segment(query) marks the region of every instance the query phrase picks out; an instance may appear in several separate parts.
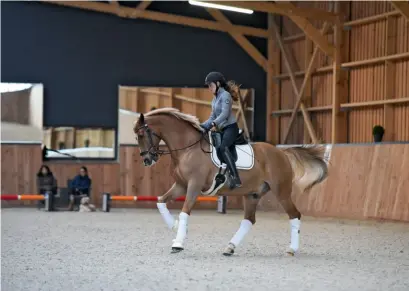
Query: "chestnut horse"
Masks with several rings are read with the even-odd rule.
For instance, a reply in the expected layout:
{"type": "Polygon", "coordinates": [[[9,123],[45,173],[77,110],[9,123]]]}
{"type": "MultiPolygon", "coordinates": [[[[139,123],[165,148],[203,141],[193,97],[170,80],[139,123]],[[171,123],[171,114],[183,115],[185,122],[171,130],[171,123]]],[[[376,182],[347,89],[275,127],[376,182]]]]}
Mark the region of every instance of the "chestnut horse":
{"type": "MultiPolygon", "coordinates": [[[[182,113],[174,108],[160,108],[140,115],[133,128],[139,143],[140,153],[145,166],[152,166],[165,152],[159,149],[159,144],[162,139],[165,143],[172,160],[172,171],[175,182],[171,188],[159,199],[157,204],[159,211],[168,227],[177,231],[176,237],[173,241],[172,248],[173,253],[182,251],[187,233],[188,220],[197,198],[201,194],[208,193],[215,184],[216,177],[220,177],[219,169],[212,160],[210,152],[214,149],[200,125],[199,120],[194,116],[182,113]],[[167,208],[166,203],[183,195],[187,195],[182,210],[179,216],[179,220],[175,220],[167,208]]],[[[328,174],[328,169],[324,157],[325,147],[321,146],[305,147],[292,147],[285,149],[279,149],[270,144],[262,142],[256,142],[245,146],[252,149],[249,155],[253,155],[253,164],[248,169],[238,169],[242,181],[243,187],[233,189],[223,186],[221,190],[225,196],[243,196],[244,204],[244,217],[238,230],[232,238],[223,253],[225,255],[232,255],[235,249],[256,222],[256,207],[261,198],[270,191],[275,195],[290,219],[291,241],[287,253],[291,255],[295,254],[299,248],[299,235],[301,215],[291,199],[291,195],[294,185],[298,187],[302,193],[324,180],[328,174]]],[[[212,195],[218,193],[216,188],[212,195]]]]}

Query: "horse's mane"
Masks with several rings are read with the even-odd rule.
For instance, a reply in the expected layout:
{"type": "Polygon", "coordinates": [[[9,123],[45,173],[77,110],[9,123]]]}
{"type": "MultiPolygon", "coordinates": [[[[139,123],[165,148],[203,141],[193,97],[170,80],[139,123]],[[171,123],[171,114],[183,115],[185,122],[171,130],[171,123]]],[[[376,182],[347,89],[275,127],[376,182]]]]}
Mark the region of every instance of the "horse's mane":
{"type": "Polygon", "coordinates": [[[188,123],[197,130],[201,132],[204,130],[201,128],[199,119],[195,116],[188,114],[180,112],[178,109],[170,107],[164,107],[166,108],[161,108],[153,110],[145,114],[146,117],[160,115],[162,114],[169,115],[173,116],[188,123]]]}

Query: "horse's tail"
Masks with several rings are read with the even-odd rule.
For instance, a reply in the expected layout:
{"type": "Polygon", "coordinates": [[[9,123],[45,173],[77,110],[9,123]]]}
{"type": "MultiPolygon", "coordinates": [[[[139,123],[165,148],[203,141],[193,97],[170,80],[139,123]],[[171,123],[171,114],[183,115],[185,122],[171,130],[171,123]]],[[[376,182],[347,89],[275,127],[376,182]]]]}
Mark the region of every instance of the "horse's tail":
{"type": "Polygon", "coordinates": [[[315,185],[323,181],[328,175],[327,157],[325,157],[326,150],[326,146],[318,146],[316,145],[312,147],[306,147],[300,146],[296,147],[292,147],[284,149],[284,152],[288,157],[292,167],[294,175],[293,181],[300,189],[302,193],[311,189],[315,185]]]}

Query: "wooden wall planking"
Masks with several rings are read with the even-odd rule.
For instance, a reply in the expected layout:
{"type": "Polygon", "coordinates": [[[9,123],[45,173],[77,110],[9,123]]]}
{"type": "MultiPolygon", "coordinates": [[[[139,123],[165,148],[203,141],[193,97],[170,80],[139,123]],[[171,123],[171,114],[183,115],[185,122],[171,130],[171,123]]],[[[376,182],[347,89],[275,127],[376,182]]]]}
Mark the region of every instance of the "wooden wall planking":
{"type": "MultiPolygon", "coordinates": [[[[373,218],[409,221],[409,144],[382,144],[378,145],[358,145],[334,146],[332,150],[329,169],[329,177],[321,184],[313,188],[310,193],[300,194],[294,191],[293,198],[303,215],[352,218],[360,219],[373,218]]],[[[93,182],[92,199],[100,207],[102,192],[109,192],[113,194],[136,195],[148,195],[159,196],[166,192],[173,182],[170,171],[170,161],[168,156],[162,157],[156,166],[149,168],[143,167],[136,146],[120,146],[120,163],[85,163],[88,169],[93,182]]],[[[35,176],[42,162],[40,145],[10,145],[2,144],[1,152],[2,156],[1,166],[2,194],[15,194],[28,193],[32,194],[36,192],[35,176]]],[[[47,162],[57,179],[59,187],[65,187],[67,179],[74,177],[82,164],[75,163],[47,162]]],[[[259,208],[263,210],[283,210],[272,193],[268,193],[261,202],[259,208]]],[[[125,203],[114,203],[114,206],[156,208],[155,202],[125,203]]],[[[228,209],[242,209],[242,197],[229,197],[228,202],[228,209]]],[[[215,209],[216,205],[212,202],[197,203],[196,209],[215,209]]],[[[30,205],[25,201],[2,201],[2,206],[13,205],[30,205]]],[[[181,203],[173,203],[170,207],[180,209],[181,203]]]]}
{"type": "MultiPolygon", "coordinates": [[[[360,219],[372,218],[392,220],[409,221],[409,144],[383,144],[385,145],[334,146],[332,149],[329,170],[329,177],[322,183],[313,188],[310,193],[301,194],[294,190],[293,197],[296,205],[303,215],[360,219]]],[[[276,203],[272,207],[264,206],[264,210],[277,209],[276,203]]],[[[271,193],[266,195],[266,199],[275,200],[271,193]]]]}
{"type": "MultiPolygon", "coordinates": [[[[120,145],[120,162],[87,162],[83,163],[69,162],[46,162],[58,181],[58,187],[67,187],[67,180],[77,175],[81,166],[86,166],[92,181],[91,197],[94,204],[101,206],[102,193],[107,192],[117,195],[137,195],[158,196],[162,195],[170,188],[173,183],[171,172],[169,156],[163,156],[155,167],[143,167],[137,146],[120,145]]],[[[40,144],[29,145],[17,144],[1,144],[1,194],[36,194],[36,174],[42,164],[42,153],[40,144]]],[[[122,202],[113,204],[119,206],[152,208],[157,206],[155,202],[122,202]]],[[[37,202],[23,201],[2,201],[2,206],[15,205],[33,205],[37,202]]],[[[196,205],[197,209],[215,209],[217,205],[213,202],[202,202],[196,205]]],[[[241,208],[241,199],[233,198],[229,204],[229,208],[241,208]]],[[[173,207],[181,207],[181,203],[172,203],[173,207]]]]}
{"type": "MultiPolygon", "coordinates": [[[[381,57],[390,54],[409,53],[409,25],[405,18],[400,15],[391,16],[396,20],[396,39],[392,40],[396,45],[396,52],[387,51],[388,34],[387,29],[388,21],[384,18],[371,23],[353,26],[349,32],[350,38],[350,45],[349,58],[342,63],[381,57]]],[[[385,126],[384,119],[388,116],[394,116],[393,127],[387,129],[393,131],[391,141],[409,141],[409,103],[395,105],[381,105],[362,108],[350,108],[348,114],[348,143],[372,142],[372,128],[376,123],[385,126]],[[390,113],[383,108],[391,109],[390,113]]],[[[386,79],[386,67],[388,62],[384,61],[376,64],[366,65],[349,69],[349,85],[348,102],[361,102],[390,99],[385,93],[386,79]]],[[[298,36],[302,31],[287,17],[282,17],[282,34],[285,40],[285,47],[294,65],[294,71],[301,71],[306,69],[305,59],[309,56],[305,53],[306,39],[298,36]]],[[[312,89],[312,107],[328,106],[332,104],[332,71],[314,72],[311,83],[312,89]]],[[[363,1],[350,1],[351,13],[349,20],[355,20],[380,14],[394,10],[389,2],[363,1]]],[[[408,80],[409,60],[405,59],[394,60],[395,85],[393,98],[402,98],[409,97],[409,84],[408,80]]],[[[324,142],[331,142],[331,132],[327,132],[328,125],[321,123],[332,121],[328,114],[329,108],[310,112],[315,129],[324,142]]],[[[288,78],[280,78],[281,91],[279,96],[281,105],[280,110],[292,109],[295,103],[293,91],[288,78]]],[[[317,2],[305,1],[307,2],[297,2],[299,6],[314,7],[325,9],[330,9],[331,1],[317,2]]],[[[298,129],[299,124],[293,128],[288,143],[298,143],[306,132],[298,129]]],[[[316,61],[316,68],[322,68],[332,64],[332,60],[320,51],[316,61]]],[[[288,124],[288,115],[283,115],[279,117],[281,143],[288,124]]],[[[322,21],[311,21],[317,29],[321,29],[322,21]]],[[[333,34],[331,29],[327,36],[329,42],[333,43],[333,34]]],[[[297,81],[301,83],[303,74],[297,76],[297,81]]],[[[283,70],[283,74],[289,73],[283,70]]]]}

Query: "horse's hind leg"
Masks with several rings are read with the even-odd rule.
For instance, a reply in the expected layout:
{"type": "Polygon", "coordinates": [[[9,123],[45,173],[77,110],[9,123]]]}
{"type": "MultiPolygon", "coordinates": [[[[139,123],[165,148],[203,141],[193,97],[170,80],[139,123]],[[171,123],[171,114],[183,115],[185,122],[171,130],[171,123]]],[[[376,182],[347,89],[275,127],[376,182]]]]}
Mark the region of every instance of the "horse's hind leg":
{"type": "Polygon", "coordinates": [[[251,193],[243,197],[244,207],[245,215],[244,213],[244,218],[241,222],[240,227],[230,241],[227,247],[223,253],[223,255],[227,256],[231,256],[234,252],[235,249],[241,242],[250,230],[252,226],[256,223],[256,209],[261,197],[265,195],[269,191],[269,187],[267,183],[263,183],[260,188],[258,193],[251,193]]]}
{"type": "Polygon", "coordinates": [[[291,239],[290,246],[287,252],[290,255],[294,255],[298,251],[299,247],[300,234],[301,214],[294,204],[291,197],[292,187],[292,183],[290,186],[284,187],[279,187],[281,188],[276,194],[279,201],[281,205],[284,209],[289,217],[290,221],[291,239]]]}
{"type": "Polygon", "coordinates": [[[182,195],[186,192],[186,189],[182,186],[176,183],[175,182],[172,186],[163,196],[159,197],[158,204],[157,202],[157,207],[161,215],[169,229],[171,229],[176,230],[178,225],[178,221],[174,219],[174,218],[167,208],[167,202],[178,197],[182,195]]]}

